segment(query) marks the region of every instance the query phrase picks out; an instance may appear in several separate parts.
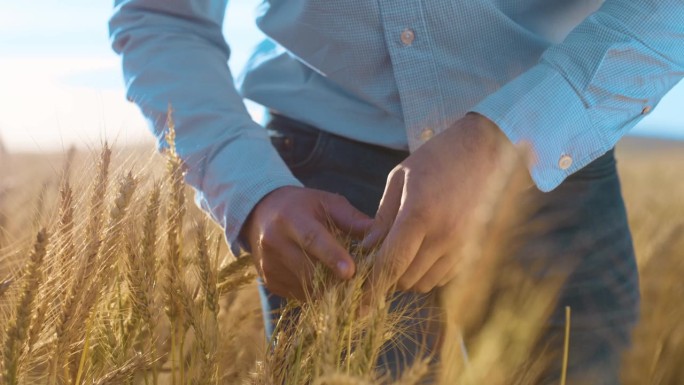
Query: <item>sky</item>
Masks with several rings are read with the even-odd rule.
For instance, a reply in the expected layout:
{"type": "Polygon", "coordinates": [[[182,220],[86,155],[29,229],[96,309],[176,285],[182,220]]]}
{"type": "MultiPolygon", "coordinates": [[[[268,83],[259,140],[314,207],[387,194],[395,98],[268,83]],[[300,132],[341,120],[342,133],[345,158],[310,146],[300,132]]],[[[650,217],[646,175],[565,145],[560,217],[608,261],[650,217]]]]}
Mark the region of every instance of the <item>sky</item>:
{"type": "MultiPolygon", "coordinates": [[[[106,139],[119,145],[128,145],[151,139],[145,122],[136,106],[125,101],[119,58],[111,51],[107,31],[107,21],[111,13],[113,1],[93,0],[42,0],[38,1],[0,0],[0,136],[11,151],[51,151],[66,148],[73,144],[82,147],[96,148],[106,139]]],[[[252,49],[263,37],[254,25],[254,13],[261,0],[232,0],[229,4],[223,31],[233,52],[229,64],[235,75],[239,74],[252,49]]],[[[684,139],[684,81],[670,92],[653,112],[640,123],[633,134],[684,139]]],[[[249,104],[249,108],[257,120],[260,112],[259,106],[249,104]]]]}
{"type": "MultiPolygon", "coordinates": [[[[113,1],[93,0],[42,0],[38,1],[0,0],[0,135],[9,149],[16,151],[52,151],[67,148],[72,144],[86,148],[97,148],[106,139],[118,145],[136,144],[143,140],[153,141],[146,122],[135,105],[126,101],[119,58],[110,48],[107,23],[112,11],[113,1]]],[[[236,75],[240,72],[253,47],[263,38],[254,25],[254,16],[259,0],[230,1],[224,31],[232,50],[230,65],[236,75]]],[[[261,112],[257,105],[250,105],[250,111],[256,116],[261,112]]]]}

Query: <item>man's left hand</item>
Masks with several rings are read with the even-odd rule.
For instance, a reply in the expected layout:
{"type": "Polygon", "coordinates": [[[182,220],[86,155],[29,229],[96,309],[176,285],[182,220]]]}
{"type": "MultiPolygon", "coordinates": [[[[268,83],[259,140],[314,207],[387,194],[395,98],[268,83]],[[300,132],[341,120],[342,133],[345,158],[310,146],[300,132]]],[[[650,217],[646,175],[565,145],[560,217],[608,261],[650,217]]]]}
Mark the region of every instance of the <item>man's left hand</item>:
{"type": "Polygon", "coordinates": [[[383,273],[383,287],[391,287],[396,283],[397,290],[426,293],[436,287],[443,286],[455,277],[463,231],[487,184],[487,179],[495,170],[504,146],[513,146],[493,122],[479,114],[469,113],[448,129],[431,139],[412,154],[389,174],[385,190],[371,230],[362,245],[367,248],[377,246],[382,241],[376,257],[373,277],[374,283],[378,283],[379,275],[383,273]]]}

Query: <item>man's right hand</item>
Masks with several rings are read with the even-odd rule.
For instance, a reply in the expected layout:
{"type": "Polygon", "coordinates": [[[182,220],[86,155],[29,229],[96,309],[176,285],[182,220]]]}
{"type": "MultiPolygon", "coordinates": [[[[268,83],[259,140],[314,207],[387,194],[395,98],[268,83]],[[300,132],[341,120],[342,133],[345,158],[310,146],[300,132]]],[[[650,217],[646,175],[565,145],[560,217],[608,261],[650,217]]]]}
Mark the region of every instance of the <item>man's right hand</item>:
{"type": "Polygon", "coordinates": [[[354,275],[355,265],[349,253],[339,242],[334,235],[330,225],[356,239],[361,239],[371,227],[373,220],[356,209],[343,196],[318,190],[291,186],[285,186],[277,189],[266,195],[255,207],[242,228],[242,236],[249,244],[255,264],[267,288],[274,294],[289,298],[306,299],[306,288],[310,285],[314,262],[321,262],[329,268],[341,279],[349,279],[354,275]]]}

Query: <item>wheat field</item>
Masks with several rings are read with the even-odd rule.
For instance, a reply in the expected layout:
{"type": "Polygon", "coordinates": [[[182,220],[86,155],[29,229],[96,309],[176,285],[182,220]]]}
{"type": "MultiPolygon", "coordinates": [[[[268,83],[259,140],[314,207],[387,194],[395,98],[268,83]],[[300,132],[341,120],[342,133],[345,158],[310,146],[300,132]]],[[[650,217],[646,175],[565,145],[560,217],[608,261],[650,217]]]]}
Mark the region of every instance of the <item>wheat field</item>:
{"type": "MultiPolygon", "coordinates": [[[[419,355],[399,377],[391,376],[377,361],[383,350],[407,332],[404,321],[417,315],[412,306],[389,307],[386,295],[375,295],[360,312],[366,275],[370,272],[372,255],[351,248],[360,268],[352,281],[336,282],[324,268],[317,267],[310,302],[288,304],[271,340],[265,338],[253,267],[248,255],[231,256],[218,229],[192,202],[192,191],[183,184],[181,163],[172,150],[162,157],[147,147],[118,149],[103,145],[103,149],[46,154],[0,153],[0,384],[252,384],[259,385],[444,384],[530,385],[540,383],[549,362],[567,358],[535,349],[561,282],[536,279],[503,258],[503,247],[478,245],[484,230],[506,244],[506,230],[517,218],[501,192],[517,181],[519,171],[511,171],[492,194],[486,226],[475,226],[465,270],[478,279],[462,279],[443,290],[440,314],[446,314],[445,341],[440,347],[442,359],[436,362],[429,353],[419,355]],[[476,330],[468,339],[470,355],[463,359],[463,330],[476,330]],[[503,287],[518,288],[503,298],[488,295],[503,287]],[[504,323],[500,314],[518,313],[520,320],[504,323]],[[491,307],[486,316],[479,308],[491,307]],[[500,343],[513,338],[515,345],[500,343]],[[469,293],[481,293],[475,300],[469,293]]],[[[633,334],[633,346],[624,354],[622,375],[625,385],[684,385],[684,311],[679,306],[684,298],[684,153],[683,144],[629,138],[620,144],[617,155],[642,278],[642,317],[633,334]]]]}

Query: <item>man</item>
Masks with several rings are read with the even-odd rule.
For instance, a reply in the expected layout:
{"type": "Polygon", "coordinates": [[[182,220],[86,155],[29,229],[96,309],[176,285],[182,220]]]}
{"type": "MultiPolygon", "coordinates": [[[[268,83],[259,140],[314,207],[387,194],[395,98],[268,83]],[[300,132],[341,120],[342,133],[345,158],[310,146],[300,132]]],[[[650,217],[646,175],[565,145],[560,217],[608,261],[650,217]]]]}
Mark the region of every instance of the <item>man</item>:
{"type": "Polygon", "coordinates": [[[455,273],[454,243],[488,176],[496,170],[502,147],[521,144],[531,149],[533,157],[529,169],[548,218],[563,212],[574,212],[576,224],[551,231],[530,247],[544,247],[549,257],[579,253],[581,261],[561,297],[559,306],[573,306],[573,342],[570,356],[587,356],[574,369],[596,365],[605,373],[603,383],[617,383],[617,345],[623,345],[636,318],[638,287],[633,251],[611,149],[684,75],[684,3],[680,0],[535,1],[479,0],[286,0],[264,2],[257,24],[272,40],[264,42],[253,56],[237,93],[227,63],[229,52],[221,32],[226,0],[118,0],[110,28],[114,48],[122,57],[129,99],[137,103],[148,118],[162,146],[167,104],[174,105],[178,150],[188,168],[187,181],[198,190],[197,201],[223,226],[228,242],[251,249],[274,306],[278,297],[302,297],[311,258],[325,264],[344,280],[355,274],[352,259],[326,228],[327,216],[342,230],[362,238],[365,245],[381,244],[376,266],[387,266],[400,290],[423,293],[445,284],[455,273]],[[268,132],[250,119],[241,101],[244,96],[274,111],[268,132]]]}

